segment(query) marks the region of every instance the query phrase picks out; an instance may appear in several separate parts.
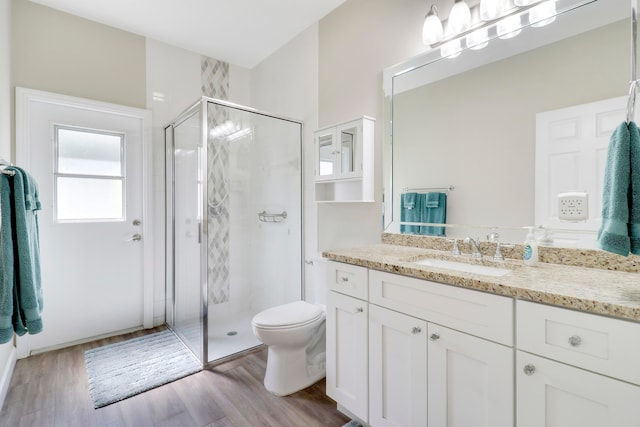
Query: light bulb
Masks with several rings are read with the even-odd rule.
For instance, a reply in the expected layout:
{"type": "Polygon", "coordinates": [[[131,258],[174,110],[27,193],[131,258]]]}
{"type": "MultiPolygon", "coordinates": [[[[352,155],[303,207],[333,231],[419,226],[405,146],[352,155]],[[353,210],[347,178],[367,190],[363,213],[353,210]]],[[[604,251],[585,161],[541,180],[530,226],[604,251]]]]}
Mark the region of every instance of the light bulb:
{"type": "Polygon", "coordinates": [[[500,20],[497,24],[497,33],[500,38],[504,39],[508,39],[516,36],[522,31],[521,18],[519,15],[512,15],[500,20]]]}
{"type": "Polygon", "coordinates": [[[440,42],[443,38],[443,27],[441,22],[437,14],[437,9],[435,5],[432,5],[430,9],[425,18],[422,35],[423,37],[423,43],[427,45],[431,45],[440,42]]]}
{"type": "Polygon", "coordinates": [[[493,20],[500,16],[502,12],[502,0],[481,0],[480,5],[480,19],[484,21],[488,21],[493,20]]]}
{"type": "Polygon", "coordinates": [[[486,27],[485,28],[481,28],[470,33],[466,37],[466,44],[468,48],[475,50],[480,50],[488,45],[489,41],[488,31],[486,27]]]}
{"type": "Polygon", "coordinates": [[[447,27],[448,34],[455,35],[465,32],[471,27],[471,14],[470,9],[465,0],[456,0],[450,12],[447,27]]]}
{"type": "Polygon", "coordinates": [[[454,58],[460,55],[462,51],[461,43],[460,39],[456,39],[445,43],[441,47],[441,56],[444,58],[454,58]]]}
{"type": "Polygon", "coordinates": [[[529,21],[533,27],[541,27],[549,24],[555,21],[556,9],[556,4],[555,0],[547,0],[532,8],[529,13],[529,21]]]}

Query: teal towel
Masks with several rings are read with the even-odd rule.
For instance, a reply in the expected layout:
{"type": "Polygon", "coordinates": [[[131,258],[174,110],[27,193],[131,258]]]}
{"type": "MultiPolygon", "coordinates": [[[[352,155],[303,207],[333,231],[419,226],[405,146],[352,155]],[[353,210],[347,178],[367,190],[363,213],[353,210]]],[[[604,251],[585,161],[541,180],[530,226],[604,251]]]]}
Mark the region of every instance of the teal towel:
{"type": "Polygon", "coordinates": [[[428,208],[437,208],[439,207],[440,197],[441,193],[437,192],[430,192],[426,194],[426,201],[425,206],[428,208]]]}
{"type": "Polygon", "coordinates": [[[39,254],[39,235],[37,213],[40,204],[37,198],[37,186],[32,177],[20,168],[13,166],[6,169],[14,170],[15,174],[10,180],[12,185],[12,210],[14,223],[13,232],[13,246],[15,271],[14,286],[14,303],[13,323],[14,331],[19,335],[38,333],[42,331],[42,313],[43,301],[39,254]],[[27,198],[31,198],[28,210],[27,205],[27,198]]]}
{"type": "MultiPolygon", "coordinates": [[[[637,145],[640,137],[637,126],[633,122],[627,123],[623,121],[613,133],[610,140],[606,161],[603,191],[602,216],[602,223],[597,235],[598,245],[601,249],[627,257],[631,249],[630,231],[635,227],[630,222],[630,215],[634,199],[640,204],[640,198],[633,196],[631,184],[632,167],[631,160],[631,145],[637,145]]],[[[636,205],[636,210],[640,207],[636,205]]]]}
{"type": "Polygon", "coordinates": [[[10,180],[10,176],[0,173],[0,345],[11,341],[14,334],[12,319],[14,310],[13,296],[14,288],[14,263],[12,229],[12,214],[10,180]]]}
{"type": "Polygon", "coordinates": [[[402,197],[402,207],[410,210],[415,208],[416,206],[416,201],[418,194],[416,193],[403,193],[401,199],[402,197]]]}
{"type": "Polygon", "coordinates": [[[630,211],[629,233],[630,241],[630,252],[636,255],[640,255],[640,131],[634,122],[629,122],[630,135],[630,167],[631,171],[630,176],[630,199],[629,197],[630,211]]]}
{"type": "MultiPolygon", "coordinates": [[[[446,207],[447,197],[446,193],[438,192],[433,193],[429,193],[426,195],[421,214],[421,222],[426,223],[433,223],[446,224],[446,207]],[[434,199],[438,202],[429,202],[429,199],[434,199]],[[429,207],[431,206],[437,206],[435,207],[429,207]]],[[[446,227],[426,226],[420,226],[420,235],[443,236],[447,235],[445,234],[446,227]]]]}
{"type": "MultiPolygon", "coordinates": [[[[401,222],[421,222],[421,211],[420,207],[421,205],[420,201],[423,199],[423,195],[413,192],[411,193],[402,193],[401,196],[400,218],[401,222]]],[[[400,224],[400,232],[404,234],[419,234],[420,230],[420,226],[414,225],[404,225],[400,224]]]]}

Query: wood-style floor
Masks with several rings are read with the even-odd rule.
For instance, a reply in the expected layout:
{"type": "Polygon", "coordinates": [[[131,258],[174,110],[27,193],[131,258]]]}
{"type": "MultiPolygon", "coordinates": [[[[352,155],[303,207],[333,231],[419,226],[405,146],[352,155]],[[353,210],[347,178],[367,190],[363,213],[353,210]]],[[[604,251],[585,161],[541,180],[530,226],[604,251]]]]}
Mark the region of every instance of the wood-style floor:
{"type": "Polygon", "coordinates": [[[290,396],[278,397],[267,392],[262,383],[266,366],[266,349],[257,351],[201,372],[99,409],[94,409],[89,394],[84,359],[84,350],[157,331],[154,329],[96,341],[21,359],[17,363],[0,416],[0,426],[21,427],[31,426],[62,427],[124,426],[139,427],[155,426],[182,427],[198,426],[233,427],[271,426],[312,427],[316,426],[339,427],[350,420],[337,411],[335,403],[325,395],[324,380],[290,396]]]}

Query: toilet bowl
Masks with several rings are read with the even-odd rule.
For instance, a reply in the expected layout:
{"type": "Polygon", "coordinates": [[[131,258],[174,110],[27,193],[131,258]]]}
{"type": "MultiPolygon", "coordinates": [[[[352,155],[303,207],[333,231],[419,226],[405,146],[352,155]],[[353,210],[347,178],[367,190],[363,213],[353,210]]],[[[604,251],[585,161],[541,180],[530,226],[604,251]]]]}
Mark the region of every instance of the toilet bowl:
{"type": "Polygon", "coordinates": [[[326,315],[324,307],[308,303],[304,301],[297,301],[264,310],[253,317],[252,324],[254,335],[264,344],[268,346],[267,364],[264,382],[265,388],[272,393],[279,396],[288,395],[307,387],[321,379],[325,376],[325,348],[326,344],[325,331],[325,321],[326,315]]]}

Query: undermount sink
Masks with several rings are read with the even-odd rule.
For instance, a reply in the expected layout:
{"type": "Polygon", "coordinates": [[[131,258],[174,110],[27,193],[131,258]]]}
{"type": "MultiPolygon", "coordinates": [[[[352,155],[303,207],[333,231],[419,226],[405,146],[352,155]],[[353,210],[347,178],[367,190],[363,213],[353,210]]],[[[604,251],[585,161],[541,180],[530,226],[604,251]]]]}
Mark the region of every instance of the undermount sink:
{"type": "Polygon", "coordinates": [[[462,272],[497,277],[503,276],[511,272],[511,269],[497,267],[465,263],[463,262],[450,261],[439,259],[429,258],[413,261],[417,264],[437,268],[447,269],[462,272]]]}

